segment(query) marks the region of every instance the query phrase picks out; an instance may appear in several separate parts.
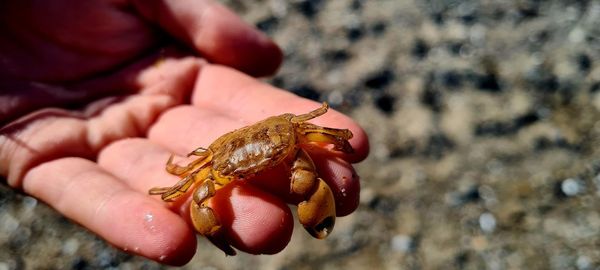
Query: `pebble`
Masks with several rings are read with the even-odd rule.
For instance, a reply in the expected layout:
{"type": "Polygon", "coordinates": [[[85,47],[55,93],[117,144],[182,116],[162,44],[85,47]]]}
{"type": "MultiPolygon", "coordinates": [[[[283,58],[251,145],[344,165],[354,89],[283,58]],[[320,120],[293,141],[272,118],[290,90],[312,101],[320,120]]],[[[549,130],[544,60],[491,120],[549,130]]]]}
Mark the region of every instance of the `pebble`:
{"type": "Polygon", "coordinates": [[[593,179],[593,181],[595,185],[597,190],[596,191],[596,195],[600,197],[600,173],[596,175],[593,179]]]}
{"type": "Polygon", "coordinates": [[[375,104],[376,106],[379,110],[387,115],[391,115],[394,111],[394,109],[395,97],[391,95],[387,94],[382,94],[384,95],[381,95],[375,99],[375,104]]]}
{"type": "Polygon", "coordinates": [[[105,268],[117,266],[119,265],[119,262],[116,255],[116,251],[112,249],[102,249],[102,250],[98,252],[96,258],[97,264],[101,267],[105,268]]]}
{"type": "Polygon", "coordinates": [[[575,196],[579,194],[584,191],[584,189],[583,182],[579,179],[573,178],[569,178],[562,181],[560,187],[563,194],[569,197],[575,196]]]}
{"type": "Polygon", "coordinates": [[[393,71],[388,69],[385,69],[373,74],[365,79],[364,86],[376,90],[381,90],[386,87],[393,81],[395,76],[394,75],[393,71]]]}
{"type": "Polygon", "coordinates": [[[496,227],[496,219],[492,213],[487,212],[482,214],[481,214],[479,218],[479,224],[482,231],[486,233],[493,233],[496,227]]]}
{"type": "Polygon", "coordinates": [[[327,98],[328,103],[333,107],[336,107],[341,105],[344,101],[344,97],[341,91],[337,90],[333,90],[335,91],[330,92],[327,98]]]}
{"type": "Polygon", "coordinates": [[[63,245],[62,250],[63,254],[68,255],[74,255],[79,249],[79,245],[80,247],[79,241],[75,238],[68,238],[63,245]]]}
{"type": "Polygon", "coordinates": [[[446,194],[446,200],[445,198],[446,203],[454,207],[457,206],[461,206],[467,203],[477,202],[481,199],[480,192],[478,186],[474,185],[464,190],[454,191],[446,194]]]}
{"type": "Polygon", "coordinates": [[[422,59],[426,57],[428,53],[430,48],[429,47],[425,41],[421,39],[417,39],[413,45],[413,47],[411,53],[414,57],[418,59],[422,59]]]}
{"type": "Polygon", "coordinates": [[[71,269],[76,270],[88,269],[89,268],[89,264],[88,263],[85,259],[81,257],[76,257],[71,263],[71,269]]]}
{"type": "Polygon", "coordinates": [[[34,198],[29,196],[25,196],[22,200],[21,203],[23,207],[22,209],[26,211],[32,211],[38,204],[38,200],[34,198]]]}
{"type": "Polygon", "coordinates": [[[2,231],[7,234],[10,235],[16,231],[19,228],[20,224],[18,220],[12,215],[6,212],[2,213],[0,213],[0,231],[2,231]]]}
{"type": "Polygon", "coordinates": [[[495,205],[499,202],[498,201],[496,194],[493,188],[487,185],[483,185],[478,188],[478,191],[479,195],[484,201],[487,207],[490,207],[495,205]]]}
{"type": "Polygon", "coordinates": [[[592,268],[592,263],[589,257],[582,255],[577,258],[576,263],[577,269],[582,270],[587,270],[592,268]]]}
{"type": "Polygon", "coordinates": [[[391,240],[391,247],[394,251],[406,253],[411,251],[414,250],[414,241],[412,237],[407,235],[401,234],[397,235],[395,235],[391,240]]]}

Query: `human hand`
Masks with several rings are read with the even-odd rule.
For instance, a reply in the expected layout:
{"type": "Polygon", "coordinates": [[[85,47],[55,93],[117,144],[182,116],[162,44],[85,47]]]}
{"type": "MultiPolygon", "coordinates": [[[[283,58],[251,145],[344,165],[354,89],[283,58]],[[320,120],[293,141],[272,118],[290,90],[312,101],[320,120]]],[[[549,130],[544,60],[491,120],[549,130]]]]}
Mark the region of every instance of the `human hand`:
{"type": "MultiPolygon", "coordinates": [[[[230,66],[254,75],[264,75],[275,71],[282,57],[276,46],[220,6],[210,2],[157,1],[138,3],[103,4],[106,12],[87,2],[78,8],[78,12],[85,14],[86,8],[99,17],[81,15],[77,18],[60,17],[77,3],[53,1],[54,8],[29,17],[14,11],[26,7],[28,12],[41,11],[32,6],[9,7],[2,3],[0,18],[3,32],[12,33],[0,37],[0,56],[11,61],[0,61],[2,88],[0,120],[4,123],[27,114],[0,130],[0,173],[10,185],[40,199],[121,249],[169,264],[184,264],[194,255],[196,246],[195,235],[189,224],[186,202],[167,205],[147,194],[149,187],[171,185],[179,179],[164,172],[164,163],[170,153],[184,154],[199,146],[206,146],[225,132],[283,112],[303,113],[316,108],[317,104],[269,86],[227,67],[210,64],[199,58],[163,49],[171,44],[147,24],[155,23],[211,62],[230,66]],[[89,35],[89,26],[108,21],[99,36],[89,35]],[[76,21],[75,29],[56,31],[57,25],[68,26],[69,19],[76,21]],[[26,46],[14,46],[7,36],[31,43],[26,46]],[[24,38],[18,32],[30,37],[32,29],[37,29],[38,38],[24,38]],[[59,8],[61,2],[69,7],[59,8]]],[[[285,204],[290,182],[276,173],[247,181],[232,183],[213,199],[213,209],[221,213],[227,237],[236,248],[251,253],[276,253],[288,244],[293,223],[289,209],[285,204]]],[[[313,121],[322,125],[351,129],[356,136],[350,141],[357,153],[342,158],[314,155],[317,167],[334,191],[339,216],[349,214],[357,207],[359,186],[350,162],[362,160],[369,150],[366,135],[352,120],[336,112],[331,112],[313,121]]]]}

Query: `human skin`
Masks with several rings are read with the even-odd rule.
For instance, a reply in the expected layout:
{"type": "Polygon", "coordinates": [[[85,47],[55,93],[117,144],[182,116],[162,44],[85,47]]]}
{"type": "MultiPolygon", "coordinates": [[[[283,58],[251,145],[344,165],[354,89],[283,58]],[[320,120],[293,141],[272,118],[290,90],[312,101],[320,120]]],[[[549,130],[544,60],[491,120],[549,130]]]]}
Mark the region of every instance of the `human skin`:
{"type": "MultiPolygon", "coordinates": [[[[85,227],[120,249],[171,265],[186,264],[196,252],[196,237],[190,223],[188,210],[189,199],[167,204],[147,192],[152,187],[173,185],[178,179],[165,171],[164,164],[171,153],[182,155],[200,146],[206,146],[223,133],[281,113],[306,113],[320,105],[261,82],[252,77],[269,75],[276,71],[282,60],[282,53],[274,43],[221,5],[209,0],[137,1],[61,1],[5,1],[0,3],[0,149],[0,174],[9,185],[45,202],[67,217],[85,227]]],[[[275,169],[244,182],[236,181],[218,192],[210,203],[222,220],[226,236],[236,249],[255,254],[280,252],[288,243],[294,221],[286,203],[295,202],[289,195],[289,178],[283,169],[275,169]]],[[[311,150],[319,173],[333,189],[339,217],[351,213],[358,206],[359,182],[351,164],[365,158],[368,153],[368,140],[363,130],[351,119],[333,110],[311,122],[325,126],[350,129],[355,135],[350,142],[356,153],[348,155],[333,155],[325,151],[311,150]]]]}

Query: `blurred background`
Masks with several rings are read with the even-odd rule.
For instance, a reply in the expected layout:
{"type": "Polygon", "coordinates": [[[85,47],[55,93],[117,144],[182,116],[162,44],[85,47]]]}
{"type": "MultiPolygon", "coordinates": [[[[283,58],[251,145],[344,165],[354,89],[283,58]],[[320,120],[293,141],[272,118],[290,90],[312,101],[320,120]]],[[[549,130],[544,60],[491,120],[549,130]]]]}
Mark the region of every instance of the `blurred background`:
{"type": "MultiPolygon", "coordinates": [[[[404,1],[320,0],[221,1],[277,41],[285,52],[285,62],[279,73],[267,81],[309,99],[329,102],[334,108],[351,116],[367,130],[371,141],[371,156],[356,167],[362,182],[360,206],[352,215],[338,219],[333,234],[324,241],[314,240],[297,225],[289,247],[275,256],[227,256],[200,238],[198,255],[184,269],[327,269],[529,269],[599,269],[600,262],[600,1],[477,1],[423,0],[404,1]]],[[[147,260],[120,252],[36,200],[12,191],[4,183],[0,187],[0,269],[159,269],[168,268],[147,260]]]]}

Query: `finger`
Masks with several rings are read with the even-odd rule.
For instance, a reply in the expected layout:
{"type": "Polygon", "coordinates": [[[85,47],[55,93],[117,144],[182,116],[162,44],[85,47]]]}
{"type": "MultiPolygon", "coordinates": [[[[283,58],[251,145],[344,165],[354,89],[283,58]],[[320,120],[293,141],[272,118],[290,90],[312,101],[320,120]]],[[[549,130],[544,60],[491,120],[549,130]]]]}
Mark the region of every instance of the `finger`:
{"type": "MultiPolygon", "coordinates": [[[[212,109],[227,115],[235,119],[241,119],[246,122],[253,123],[271,116],[286,113],[302,114],[318,108],[320,104],[294,95],[263,83],[234,70],[226,67],[215,65],[207,65],[203,69],[196,84],[192,98],[192,103],[199,108],[212,109]]],[[[334,110],[330,110],[327,114],[310,121],[316,124],[330,127],[350,129],[355,136],[349,141],[355,150],[354,154],[343,156],[352,162],[357,162],[367,157],[369,148],[367,135],[359,125],[348,117],[334,110]]]]}
{"type": "Polygon", "coordinates": [[[39,165],[28,172],[24,179],[23,187],[26,192],[44,201],[69,218],[89,229],[120,249],[147,257],[167,264],[182,265],[189,261],[195,253],[196,241],[194,234],[180,217],[163,207],[162,204],[132,190],[90,161],[79,158],[63,158],[39,165]]]}
{"type": "Polygon", "coordinates": [[[262,191],[242,181],[236,181],[219,190],[215,196],[210,200],[210,205],[219,215],[220,219],[226,230],[227,240],[235,247],[250,254],[274,254],[280,252],[289,243],[293,229],[293,217],[288,206],[278,198],[268,193],[262,191]]]}
{"type": "Polygon", "coordinates": [[[212,0],[190,1],[166,0],[154,0],[152,1],[133,1],[136,8],[146,19],[159,25],[172,35],[196,49],[209,61],[233,67],[254,76],[264,76],[274,73],[282,61],[282,52],[270,39],[253,27],[245,23],[231,11],[212,0]]]}
{"type": "Polygon", "coordinates": [[[331,156],[325,151],[318,152],[312,151],[308,151],[315,164],[320,175],[327,183],[331,188],[335,199],[337,216],[345,216],[355,211],[359,204],[360,186],[359,177],[350,163],[340,158],[331,156]]]}
{"type": "MultiPolygon", "coordinates": [[[[187,83],[191,77],[194,81],[201,61],[190,57],[181,59],[172,59],[171,57],[179,53],[169,47],[160,54],[150,55],[113,73],[105,74],[79,81],[71,82],[67,85],[59,83],[49,83],[33,82],[29,80],[0,80],[0,88],[4,92],[0,97],[0,104],[4,104],[0,110],[0,127],[26,114],[45,107],[64,107],[86,103],[106,96],[130,94],[151,83],[157,83],[157,79],[150,78],[164,78],[170,76],[174,78],[173,82],[181,85],[187,83]],[[160,56],[163,60],[160,65],[155,65],[160,56]]],[[[153,93],[170,94],[175,100],[180,100],[190,92],[178,90],[182,87],[175,87],[171,86],[165,89],[153,93]]],[[[184,88],[191,89],[191,85],[184,88]]]]}
{"type": "MultiPolygon", "coordinates": [[[[218,191],[216,196],[210,200],[210,204],[217,213],[226,231],[226,236],[232,245],[241,250],[255,254],[270,254],[279,252],[286,246],[290,239],[293,225],[293,218],[288,207],[279,199],[269,194],[238,181],[235,181],[218,191]]],[[[146,193],[153,186],[172,186],[178,179],[166,173],[164,167],[164,161],[168,151],[148,140],[142,139],[129,139],[113,143],[100,153],[98,161],[101,167],[120,178],[128,185],[137,191],[146,193]]],[[[189,217],[189,197],[186,203],[189,193],[172,206],[191,224],[189,217]]]]}
{"type": "Polygon", "coordinates": [[[44,162],[63,157],[72,156],[94,158],[98,151],[111,142],[123,138],[141,136],[145,135],[150,126],[163,111],[181,102],[183,94],[191,89],[196,78],[200,64],[196,59],[181,59],[179,60],[166,60],[143,72],[139,77],[139,87],[144,88],[139,95],[133,95],[120,98],[105,98],[88,105],[82,112],[48,108],[40,110],[23,117],[0,129],[0,175],[7,176],[8,183],[14,187],[19,187],[23,176],[28,170],[44,162]]]}

